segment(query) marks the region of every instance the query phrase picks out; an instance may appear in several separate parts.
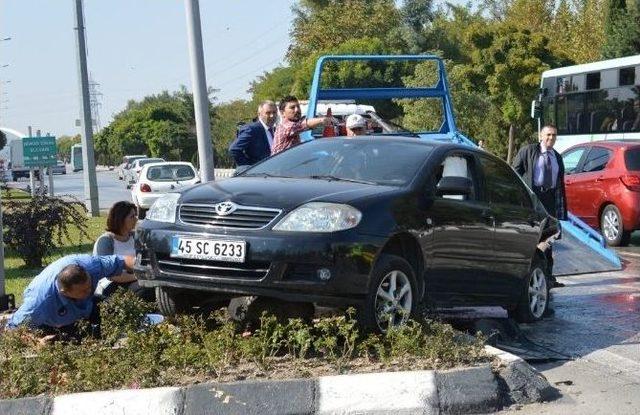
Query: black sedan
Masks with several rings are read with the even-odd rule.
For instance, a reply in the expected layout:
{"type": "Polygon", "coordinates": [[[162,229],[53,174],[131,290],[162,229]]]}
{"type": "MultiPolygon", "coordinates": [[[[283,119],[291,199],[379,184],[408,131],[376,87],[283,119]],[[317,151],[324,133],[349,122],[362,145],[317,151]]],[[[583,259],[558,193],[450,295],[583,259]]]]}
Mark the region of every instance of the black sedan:
{"type": "Polygon", "coordinates": [[[519,321],[539,321],[548,306],[549,271],[543,250],[559,229],[556,221],[548,216],[536,198],[507,164],[487,152],[460,145],[415,139],[366,136],[362,138],[316,140],[298,146],[263,161],[233,178],[197,185],[179,193],[171,193],[155,203],[137,229],[137,275],[142,286],[155,287],[159,307],[164,314],[173,314],[203,296],[263,296],[289,301],[357,307],[360,321],[365,327],[383,331],[417,313],[420,304],[451,305],[498,305],[507,308],[519,321]]]}

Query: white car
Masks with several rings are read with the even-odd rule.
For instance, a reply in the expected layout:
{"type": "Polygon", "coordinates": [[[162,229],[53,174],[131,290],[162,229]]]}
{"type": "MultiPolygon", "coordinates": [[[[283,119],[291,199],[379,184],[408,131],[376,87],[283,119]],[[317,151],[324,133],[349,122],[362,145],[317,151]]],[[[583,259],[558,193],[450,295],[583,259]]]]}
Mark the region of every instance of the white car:
{"type": "Polygon", "coordinates": [[[187,186],[193,185],[200,182],[198,174],[196,170],[192,164],[188,162],[163,162],[159,163],[152,163],[144,165],[138,180],[132,190],[132,198],[133,202],[138,208],[139,216],[141,219],[145,217],[146,212],[157,199],[169,192],[177,191],[187,186]]]}
{"type": "Polygon", "coordinates": [[[135,160],[130,164],[128,169],[125,170],[124,179],[127,189],[131,189],[138,179],[143,167],[147,164],[161,162],[165,162],[164,158],[141,158],[135,160]]]}
{"type": "Polygon", "coordinates": [[[133,162],[135,160],[141,158],[149,158],[145,155],[125,155],[123,158],[123,162],[117,167],[117,171],[118,179],[120,180],[124,180],[126,171],[129,166],[129,164],[133,162]]]}

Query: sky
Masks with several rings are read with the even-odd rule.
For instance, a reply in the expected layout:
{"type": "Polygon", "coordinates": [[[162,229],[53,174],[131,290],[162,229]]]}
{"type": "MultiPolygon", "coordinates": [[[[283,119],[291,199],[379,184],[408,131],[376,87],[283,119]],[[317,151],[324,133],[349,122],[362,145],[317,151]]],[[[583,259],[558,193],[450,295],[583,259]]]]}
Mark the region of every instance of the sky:
{"type": "MultiPolygon", "coordinates": [[[[0,0],[0,39],[11,37],[10,41],[0,41],[0,125],[26,133],[28,125],[55,136],[79,134],[81,129],[74,123],[79,117],[79,87],[76,50],[74,7],[75,0],[0,0]]],[[[139,100],[147,95],[160,93],[164,90],[177,91],[183,84],[191,91],[191,86],[184,2],[180,0],[84,0],[84,8],[89,72],[100,93],[100,125],[105,127],[115,114],[123,110],[130,99],[139,100]]],[[[282,63],[288,46],[293,0],[200,0],[200,9],[207,85],[220,90],[216,95],[219,103],[250,96],[247,91],[252,80],[282,63]]]]}

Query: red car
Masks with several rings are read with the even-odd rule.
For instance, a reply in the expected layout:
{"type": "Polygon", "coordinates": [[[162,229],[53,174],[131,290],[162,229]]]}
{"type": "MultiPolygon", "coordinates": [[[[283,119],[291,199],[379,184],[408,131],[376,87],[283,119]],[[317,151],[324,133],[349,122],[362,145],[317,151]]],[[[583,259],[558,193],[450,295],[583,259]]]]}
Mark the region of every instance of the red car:
{"type": "Polygon", "coordinates": [[[624,141],[598,141],[576,145],[562,153],[565,170],[565,181],[568,210],[594,228],[599,228],[609,246],[623,246],[628,245],[632,231],[640,229],[640,140],[626,140],[624,141]]]}

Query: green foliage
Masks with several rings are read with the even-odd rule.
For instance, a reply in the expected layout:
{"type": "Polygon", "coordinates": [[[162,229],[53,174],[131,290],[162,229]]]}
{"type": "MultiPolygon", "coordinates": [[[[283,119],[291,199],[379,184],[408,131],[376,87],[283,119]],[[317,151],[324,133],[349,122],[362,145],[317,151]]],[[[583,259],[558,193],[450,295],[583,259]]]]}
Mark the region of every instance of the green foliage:
{"type": "Polygon", "coordinates": [[[628,3],[632,3],[624,0],[608,0],[608,11],[605,26],[605,42],[602,48],[602,54],[603,58],[616,58],[633,55],[640,53],[640,12],[637,7],[628,7],[628,3]]]}
{"type": "Polygon", "coordinates": [[[294,81],[294,69],[291,67],[277,67],[271,71],[260,76],[254,81],[253,81],[249,90],[252,93],[253,101],[256,105],[265,100],[271,100],[276,101],[283,97],[292,93],[294,81]]]}
{"type": "Polygon", "coordinates": [[[15,251],[24,261],[27,267],[42,267],[42,259],[53,252],[56,248],[63,245],[65,240],[69,240],[71,236],[70,230],[75,228],[81,237],[88,237],[86,210],[83,204],[77,201],[69,201],[59,198],[40,195],[26,201],[20,200],[9,200],[3,201],[4,206],[3,219],[5,228],[4,233],[4,241],[7,247],[15,251]]]}
{"type": "Polygon", "coordinates": [[[71,147],[75,144],[81,143],[81,136],[78,134],[74,136],[69,136],[65,135],[58,137],[56,141],[57,149],[57,156],[59,160],[63,160],[66,162],[70,162],[70,155],[71,147]]]}
{"type": "Polygon", "coordinates": [[[171,94],[166,91],[160,94],[146,97],[140,102],[130,101],[126,109],[116,115],[111,123],[95,136],[95,142],[97,159],[99,164],[118,164],[126,154],[146,154],[152,157],[161,157],[167,160],[175,160],[196,161],[197,143],[195,133],[195,121],[192,96],[184,89],[171,94]]]}
{"type": "Polygon", "coordinates": [[[230,168],[234,167],[234,162],[228,151],[229,146],[236,136],[237,126],[237,122],[250,122],[253,117],[257,116],[257,104],[242,100],[237,100],[227,103],[221,104],[214,107],[212,119],[212,138],[214,146],[215,160],[215,168],[230,168]]]}
{"type": "Polygon", "coordinates": [[[0,131],[0,150],[1,150],[6,146],[7,142],[7,138],[6,134],[2,131],[0,131]]]}
{"type": "Polygon", "coordinates": [[[469,341],[459,337],[449,325],[432,321],[412,322],[383,334],[372,334],[365,336],[358,331],[352,309],[345,314],[321,318],[308,325],[297,318],[280,323],[274,316],[262,315],[260,328],[254,332],[240,333],[234,323],[217,313],[205,318],[201,316],[184,316],[152,326],[145,326],[142,322],[146,307],[124,291],[118,291],[102,307],[103,339],[88,338],[79,343],[58,343],[42,345],[37,341],[37,334],[21,328],[0,334],[0,374],[0,399],[13,398],[42,394],[56,394],[107,389],[153,387],[206,381],[244,378],[249,374],[271,376],[271,372],[283,371],[290,377],[309,376],[309,367],[328,366],[339,374],[367,361],[378,369],[407,370],[445,368],[487,361],[483,348],[483,338],[469,341]]]}

